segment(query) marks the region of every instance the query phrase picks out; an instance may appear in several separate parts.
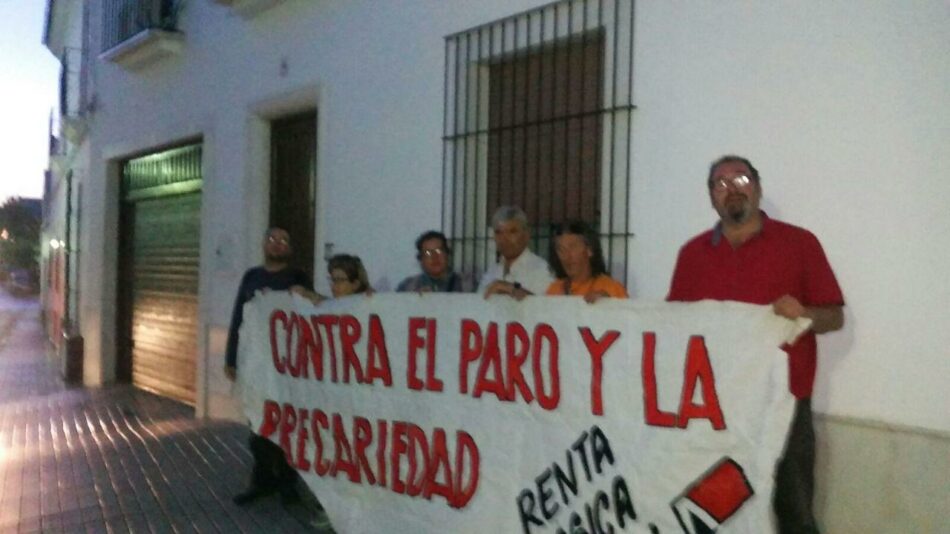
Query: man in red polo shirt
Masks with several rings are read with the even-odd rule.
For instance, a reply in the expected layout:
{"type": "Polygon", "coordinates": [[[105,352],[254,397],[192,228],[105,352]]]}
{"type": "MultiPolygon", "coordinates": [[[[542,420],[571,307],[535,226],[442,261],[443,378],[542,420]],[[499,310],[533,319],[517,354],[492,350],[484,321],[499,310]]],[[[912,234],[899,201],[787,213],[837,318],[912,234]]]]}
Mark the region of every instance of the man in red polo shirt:
{"type": "Polygon", "coordinates": [[[781,533],[818,533],[812,510],[815,441],[810,402],[816,369],[816,335],[840,329],[843,324],[843,296],[819,241],[810,231],[769,218],[759,207],[762,191],[758,172],[747,158],[729,155],[716,160],[709,169],[708,186],[711,203],[721,218],[714,228],[691,239],[680,250],[667,299],[671,301],[728,300],[759,304],[771,304],[776,314],[792,319],[803,317],[811,319],[811,328],[793,345],[783,347],[789,356],[789,384],[797,402],[785,452],[777,468],[774,505],[781,533]]]}

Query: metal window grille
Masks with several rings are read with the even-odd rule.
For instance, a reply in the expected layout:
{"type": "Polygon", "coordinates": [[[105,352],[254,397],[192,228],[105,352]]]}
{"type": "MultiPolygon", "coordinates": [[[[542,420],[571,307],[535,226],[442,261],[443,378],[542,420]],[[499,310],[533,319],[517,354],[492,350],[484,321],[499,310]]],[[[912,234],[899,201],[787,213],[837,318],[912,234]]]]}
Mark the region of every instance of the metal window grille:
{"type": "Polygon", "coordinates": [[[483,272],[496,258],[490,218],[498,206],[515,204],[526,211],[532,230],[532,249],[546,257],[553,225],[570,220],[583,220],[599,233],[609,269],[617,279],[626,282],[630,232],[629,221],[630,159],[633,104],[633,54],[634,0],[563,0],[445,37],[445,106],[443,130],[443,229],[454,245],[456,268],[466,272],[483,272]]]}
{"type": "Polygon", "coordinates": [[[102,51],[108,50],[149,28],[165,27],[175,23],[174,18],[177,7],[175,0],[103,0],[103,22],[102,51]]]}

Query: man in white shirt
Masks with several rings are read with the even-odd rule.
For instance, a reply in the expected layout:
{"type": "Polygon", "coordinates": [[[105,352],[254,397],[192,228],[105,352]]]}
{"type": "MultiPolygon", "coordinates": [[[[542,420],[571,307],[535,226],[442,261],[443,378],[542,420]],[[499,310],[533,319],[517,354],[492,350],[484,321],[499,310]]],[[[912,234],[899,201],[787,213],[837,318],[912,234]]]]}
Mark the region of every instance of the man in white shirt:
{"type": "Polygon", "coordinates": [[[547,261],[527,249],[530,238],[527,216],[520,208],[512,206],[501,206],[496,211],[491,219],[497,251],[500,256],[499,261],[484,273],[478,291],[487,298],[495,294],[508,295],[518,300],[533,294],[544,295],[553,278],[547,261]]]}

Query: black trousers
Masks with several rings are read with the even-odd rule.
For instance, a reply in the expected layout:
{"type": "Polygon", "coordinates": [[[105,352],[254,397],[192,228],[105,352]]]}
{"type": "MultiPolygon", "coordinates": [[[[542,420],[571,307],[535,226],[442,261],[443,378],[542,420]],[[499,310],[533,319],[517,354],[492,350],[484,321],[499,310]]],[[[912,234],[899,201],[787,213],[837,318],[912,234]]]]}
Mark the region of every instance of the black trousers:
{"type": "Polygon", "coordinates": [[[291,466],[287,462],[284,450],[268,439],[252,433],[249,438],[249,445],[254,461],[251,484],[254,487],[264,490],[293,491],[296,480],[296,474],[291,466]]]}
{"type": "Polygon", "coordinates": [[[815,437],[810,399],[798,399],[784,454],[777,467],[775,493],[773,503],[778,522],[778,530],[780,534],[818,534],[819,530],[813,514],[812,504],[814,491],[815,437]]]}

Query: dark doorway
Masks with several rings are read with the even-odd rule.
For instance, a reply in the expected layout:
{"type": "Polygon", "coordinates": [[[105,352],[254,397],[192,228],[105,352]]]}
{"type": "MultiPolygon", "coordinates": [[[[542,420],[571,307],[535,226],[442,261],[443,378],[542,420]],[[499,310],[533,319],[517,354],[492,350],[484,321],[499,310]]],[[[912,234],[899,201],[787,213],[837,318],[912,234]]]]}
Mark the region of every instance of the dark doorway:
{"type": "Polygon", "coordinates": [[[317,114],[315,109],[307,112],[275,120],[271,125],[271,161],[269,225],[284,228],[290,233],[294,252],[294,264],[303,269],[312,277],[314,260],[316,169],[316,128],[317,114]]]}

